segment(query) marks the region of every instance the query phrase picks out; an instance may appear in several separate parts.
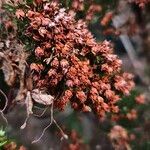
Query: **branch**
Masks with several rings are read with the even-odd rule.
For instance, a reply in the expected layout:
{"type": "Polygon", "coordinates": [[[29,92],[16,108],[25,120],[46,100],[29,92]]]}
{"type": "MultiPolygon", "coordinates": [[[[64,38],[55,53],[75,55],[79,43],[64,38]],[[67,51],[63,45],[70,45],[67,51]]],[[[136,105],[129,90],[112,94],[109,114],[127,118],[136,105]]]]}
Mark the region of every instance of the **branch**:
{"type": "MultiPolygon", "coordinates": [[[[33,143],[31,144],[36,143],[41,140],[41,139],[44,135],[46,131],[52,124],[53,122],[55,124],[60,131],[62,135],[62,136],[61,140],[66,139],[68,139],[68,134],[67,136],[59,125],[54,118],[53,111],[53,102],[52,102],[50,110],[51,114],[50,118],[50,122],[44,129],[42,133],[39,138],[31,142],[33,143]]],[[[46,111],[45,109],[44,111],[46,111]]],[[[46,109],[47,109],[47,108],[46,107],[46,109]]]]}
{"type": "Polygon", "coordinates": [[[38,117],[42,117],[45,113],[47,111],[48,107],[46,107],[40,115],[36,114],[33,113],[34,116],[38,117]]]}
{"type": "Polygon", "coordinates": [[[41,140],[41,139],[45,133],[48,128],[52,125],[53,121],[53,102],[50,110],[51,110],[51,112],[50,123],[45,127],[42,133],[39,138],[31,142],[33,143],[31,144],[36,143],[40,140],[41,140]]]}

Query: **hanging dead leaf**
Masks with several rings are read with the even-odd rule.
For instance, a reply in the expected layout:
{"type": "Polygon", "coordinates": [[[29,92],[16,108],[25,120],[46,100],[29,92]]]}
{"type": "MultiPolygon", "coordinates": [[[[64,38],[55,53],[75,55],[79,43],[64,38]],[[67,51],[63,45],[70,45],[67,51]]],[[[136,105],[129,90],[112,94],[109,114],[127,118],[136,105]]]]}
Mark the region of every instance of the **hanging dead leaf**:
{"type": "Polygon", "coordinates": [[[24,123],[23,124],[20,128],[20,129],[24,129],[26,127],[28,119],[29,119],[29,115],[32,114],[33,114],[32,107],[33,109],[33,104],[32,100],[31,93],[30,91],[27,91],[27,93],[26,97],[25,102],[27,109],[27,116],[24,123]]]}
{"type": "Polygon", "coordinates": [[[43,93],[38,89],[34,89],[31,94],[34,101],[40,104],[47,105],[51,105],[53,101],[54,97],[50,95],[46,94],[48,93],[43,93]]]}
{"type": "Polygon", "coordinates": [[[28,90],[25,102],[26,104],[27,109],[27,113],[28,115],[33,114],[32,107],[33,109],[33,104],[31,94],[30,90],[29,92],[28,90]]]}
{"type": "Polygon", "coordinates": [[[19,128],[23,130],[26,126],[27,123],[26,122],[25,120],[24,124],[19,128]]]}

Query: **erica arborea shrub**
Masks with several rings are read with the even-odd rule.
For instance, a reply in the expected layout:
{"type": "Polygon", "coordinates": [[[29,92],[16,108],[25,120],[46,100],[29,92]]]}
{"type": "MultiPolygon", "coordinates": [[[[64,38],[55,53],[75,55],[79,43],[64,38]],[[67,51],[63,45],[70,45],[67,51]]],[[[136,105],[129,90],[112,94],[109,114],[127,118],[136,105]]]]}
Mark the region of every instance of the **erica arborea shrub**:
{"type": "Polygon", "coordinates": [[[32,72],[33,86],[36,89],[43,89],[55,98],[53,102],[56,109],[65,110],[66,105],[70,104],[73,109],[78,110],[85,112],[93,111],[95,113],[100,117],[105,115],[105,112],[118,112],[119,110],[116,104],[119,100],[123,94],[128,95],[134,86],[133,75],[126,73],[122,73],[121,68],[122,62],[113,52],[113,48],[110,42],[106,40],[98,43],[93,36],[86,25],[82,20],[75,20],[75,15],[72,11],[68,12],[65,8],[60,8],[59,4],[55,2],[49,3],[44,3],[39,11],[35,8],[31,8],[23,15],[19,16],[19,18],[25,17],[29,20],[29,24],[26,30],[26,34],[34,41],[36,46],[34,50],[34,61],[30,64],[30,68],[32,72]]]}

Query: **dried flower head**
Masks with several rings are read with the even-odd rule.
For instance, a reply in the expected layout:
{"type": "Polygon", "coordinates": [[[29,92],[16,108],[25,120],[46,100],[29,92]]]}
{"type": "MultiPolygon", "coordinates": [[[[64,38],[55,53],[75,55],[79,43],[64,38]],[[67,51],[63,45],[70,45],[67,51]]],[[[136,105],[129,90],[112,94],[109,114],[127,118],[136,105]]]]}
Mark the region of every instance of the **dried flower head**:
{"type": "Polygon", "coordinates": [[[15,14],[18,19],[23,18],[25,15],[24,11],[21,9],[17,9],[15,14]]]}
{"type": "MultiPolygon", "coordinates": [[[[31,37],[36,43],[35,54],[36,58],[36,62],[32,63],[30,68],[34,71],[32,75],[35,88],[46,88],[50,94],[57,98],[54,102],[54,106],[59,109],[64,110],[66,106],[69,102],[73,109],[86,112],[93,111],[100,117],[105,115],[105,112],[118,112],[118,108],[115,103],[120,99],[119,93],[129,94],[130,90],[134,87],[133,76],[129,74],[125,73],[121,74],[121,68],[122,62],[117,56],[113,54],[113,48],[110,42],[105,40],[105,41],[98,43],[96,41],[84,22],[80,20],[76,21],[74,18],[74,14],[68,13],[64,8],[60,8],[59,4],[53,1],[50,3],[43,4],[43,8],[39,11],[32,10],[28,10],[26,16],[29,20],[29,25],[27,29],[27,35],[31,37]]],[[[83,3],[83,1],[74,1],[72,7],[79,10],[83,8],[78,8],[78,2],[83,3]]],[[[96,5],[89,7],[93,11],[99,11],[102,9],[96,5]]]]}
{"type": "Polygon", "coordinates": [[[141,94],[135,98],[135,101],[139,104],[145,104],[145,95],[141,94]]]}
{"type": "Polygon", "coordinates": [[[110,139],[112,142],[113,146],[115,149],[116,150],[130,149],[130,147],[128,143],[129,137],[128,138],[128,134],[126,130],[126,128],[125,130],[122,126],[116,125],[111,129],[111,130],[109,134],[110,139]]]}

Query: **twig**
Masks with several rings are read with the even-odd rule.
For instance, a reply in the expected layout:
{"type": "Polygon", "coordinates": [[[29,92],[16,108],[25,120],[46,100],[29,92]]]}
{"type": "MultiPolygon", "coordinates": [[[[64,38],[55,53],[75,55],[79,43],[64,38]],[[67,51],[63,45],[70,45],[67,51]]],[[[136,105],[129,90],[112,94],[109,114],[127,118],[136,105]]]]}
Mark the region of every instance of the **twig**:
{"type": "Polygon", "coordinates": [[[48,108],[49,107],[46,107],[43,112],[39,115],[37,114],[32,114],[37,117],[42,117],[45,113],[48,108]]]}
{"type": "Polygon", "coordinates": [[[26,126],[27,122],[29,118],[29,115],[28,115],[25,120],[23,124],[20,128],[20,129],[24,129],[26,126]]]}
{"type": "Polygon", "coordinates": [[[7,126],[8,124],[8,122],[6,117],[5,117],[3,112],[1,110],[0,112],[3,119],[3,121],[4,119],[7,126]]]}
{"type": "Polygon", "coordinates": [[[53,104],[52,102],[51,111],[51,116],[50,123],[46,126],[48,127],[45,127],[42,133],[39,138],[31,142],[33,143],[31,144],[36,143],[43,137],[43,136],[48,128],[52,125],[53,121],[53,104]]]}
{"type": "Polygon", "coordinates": [[[57,122],[56,121],[54,118],[53,121],[57,127],[60,131],[62,135],[62,136],[61,140],[66,139],[68,139],[68,135],[64,133],[64,132],[57,122]]]}
{"type": "Polygon", "coordinates": [[[40,110],[45,110],[45,108],[37,107],[39,106],[33,106],[36,108],[40,110]]]}
{"type": "Polygon", "coordinates": [[[5,93],[0,89],[0,93],[5,97],[5,105],[3,109],[1,110],[0,111],[2,117],[5,121],[8,126],[8,122],[6,117],[5,117],[3,112],[4,112],[8,104],[8,99],[5,93]]]}
{"type": "Polygon", "coordinates": [[[4,96],[6,101],[5,104],[4,108],[1,110],[3,112],[6,108],[8,104],[8,99],[5,93],[0,89],[0,93],[4,96]]]}
{"type": "Polygon", "coordinates": [[[53,116],[53,103],[52,101],[51,107],[50,111],[51,109],[51,118],[50,116],[51,120],[50,118],[50,123],[45,127],[42,133],[39,138],[31,142],[33,143],[31,144],[36,143],[40,140],[41,140],[41,139],[45,133],[48,128],[53,124],[51,123],[54,123],[60,131],[62,135],[61,141],[63,139],[68,139],[68,137],[64,132],[57,122],[56,121],[53,116]]]}
{"type": "MultiPolygon", "coordinates": [[[[53,116],[53,110],[52,108],[51,114],[51,118],[53,118],[53,121],[57,127],[60,131],[62,135],[61,141],[63,139],[68,139],[68,135],[64,133],[64,132],[57,122],[56,121],[53,116]]],[[[53,104],[52,102],[52,106],[53,108],[53,104]]]]}
{"type": "Polygon", "coordinates": [[[26,126],[28,120],[30,116],[30,114],[33,114],[32,110],[33,104],[31,98],[31,94],[29,90],[27,93],[27,94],[25,102],[26,103],[27,111],[27,116],[23,124],[20,128],[20,129],[24,129],[26,126]]]}

